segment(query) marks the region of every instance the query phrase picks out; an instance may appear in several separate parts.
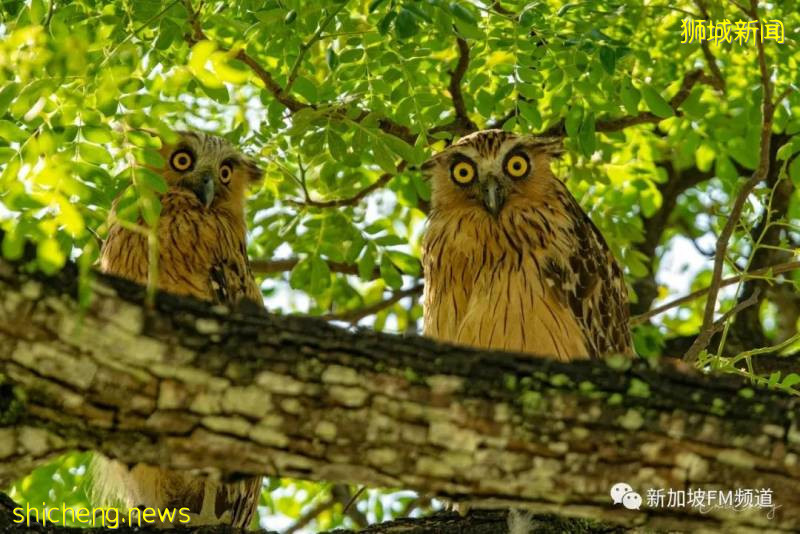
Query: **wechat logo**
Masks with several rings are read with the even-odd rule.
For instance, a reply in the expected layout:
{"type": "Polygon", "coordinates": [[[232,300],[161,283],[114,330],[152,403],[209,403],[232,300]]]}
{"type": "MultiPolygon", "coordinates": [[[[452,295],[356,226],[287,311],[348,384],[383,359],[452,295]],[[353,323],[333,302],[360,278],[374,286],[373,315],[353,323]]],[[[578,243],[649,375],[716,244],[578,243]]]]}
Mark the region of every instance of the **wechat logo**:
{"type": "Polygon", "coordinates": [[[610,494],[614,504],[622,504],[627,510],[639,510],[642,503],[642,497],[637,493],[633,489],[629,484],[620,482],[611,487],[610,494]]]}

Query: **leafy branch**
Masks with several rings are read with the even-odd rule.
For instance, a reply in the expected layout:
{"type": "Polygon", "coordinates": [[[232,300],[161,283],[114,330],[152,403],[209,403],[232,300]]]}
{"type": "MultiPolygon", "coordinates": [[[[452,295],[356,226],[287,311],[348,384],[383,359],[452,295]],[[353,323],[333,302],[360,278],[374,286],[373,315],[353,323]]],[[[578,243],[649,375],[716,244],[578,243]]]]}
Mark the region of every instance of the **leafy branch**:
{"type": "Polygon", "coordinates": [[[422,283],[418,283],[413,287],[401,290],[394,291],[391,296],[379,302],[362,308],[339,313],[333,313],[320,316],[326,320],[331,320],[347,322],[354,324],[366,317],[373,315],[390,307],[406,297],[418,297],[423,291],[424,287],[422,283]]]}
{"type": "MultiPolygon", "coordinates": [[[[743,273],[720,280],[718,284],[719,288],[738,283],[743,280],[765,277],[765,276],[776,275],[800,269],[800,261],[792,261],[767,267],[749,272],[743,273]]],[[[633,326],[640,324],[655,316],[674,308],[693,301],[709,293],[711,289],[711,285],[676,299],[631,318],[630,325],[633,326]]]]}
{"type": "Polygon", "coordinates": [[[450,72],[450,78],[448,89],[452,100],[455,113],[454,119],[450,123],[440,126],[431,129],[430,133],[434,133],[446,131],[461,136],[466,135],[477,130],[477,126],[468,116],[461,86],[464,77],[469,66],[470,58],[470,50],[467,41],[460,37],[456,40],[459,52],[458,60],[455,69],[450,72]]]}
{"type": "MultiPolygon", "coordinates": [[[[722,271],[730,239],[739,222],[745,204],[756,185],[765,179],[769,171],[770,161],[771,132],[775,109],[779,101],[773,101],[773,89],[763,44],[760,39],[756,39],[762,92],[762,121],[760,137],[760,145],[759,164],[749,180],[741,188],[735,200],[722,231],[717,240],[714,265],[701,327],[698,336],[684,356],[684,360],[690,363],[696,362],[698,356],[707,346],[716,331],[714,317],[717,301],[722,279],[722,271]]],[[[745,11],[755,23],[760,24],[757,0],[750,0],[750,9],[745,11]]]]}
{"type": "MultiPolygon", "coordinates": [[[[308,104],[301,102],[292,96],[289,91],[294,80],[290,77],[286,88],[282,87],[266,69],[254,58],[241,49],[236,53],[235,58],[241,61],[250,68],[263,83],[272,96],[292,113],[305,109],[319,109],[319,104],[308,104]]],[[[378,127],[387,134],[393,135],[412,145],[414,144],[415,135],[407,127],[393,121],[386,117],[379,117],[377,121],[378,127]]],[[[200,41],[209,40],[202,27],[198,14],[191,6],[190,0],[183,0],[185,6],[189,15],[189,21],[193,31],[191,35],[187,34],[183,36],[188,44],[193,45],[200,41]]],[[[331,117],[345,116],[345,110],[338,106],[332,106],[326,111],[331,117]]],[[[359,123],[368,116],[374,116],[376,113],[363,109],[354,120],[359,123]]],[[[290,72],[296,78],[299,66],[297,62],[290,72]]],[[[315,42],[322,37],[315,33],[316,39],[312,38],[315,42]]],[[[298,60],[302,60],[303,50],[298,60]]]]}
{"type": "Polygon", "coordinates": [[[332,10],[320,24],[315,32],[309,40],[301,45],[300,51],[288,75],[286,84],[283,90],[284,95],[290,93],[292,86],[298,75],[301,64],[304,57],[307,52],[314,44],[320,40],[325,29],[334,19],[339,12],[347,5],[347,1],[343,1],[333,10],[332,10]]]}

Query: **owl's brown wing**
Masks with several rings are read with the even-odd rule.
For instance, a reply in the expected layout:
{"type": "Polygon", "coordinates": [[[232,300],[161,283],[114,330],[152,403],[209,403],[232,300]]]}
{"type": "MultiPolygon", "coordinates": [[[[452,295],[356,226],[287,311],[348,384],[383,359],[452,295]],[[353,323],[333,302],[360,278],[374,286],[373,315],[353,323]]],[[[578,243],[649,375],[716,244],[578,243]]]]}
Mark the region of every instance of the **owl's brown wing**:
{"type": "Polygon", "coordinates": [[[239,303],[243,298],[257,304],[262,303],[261,293],[251,272],[249,261],[246,255],[237,254],[233,257],[221,260],[212,265],[209,274],[209,280],[214,301],[219,303],[234,304],[239,303]]]}
{"type": "Polygon", "coordinates": [[[542,269],[554,297],[568,307],[584,331],[585,344],[590,356],[595,358],[616,353],[630,355],[634,354],[628,321],[629,317],[627,291],[622,271],[599,230],[568,191],[565,196],[559,195],[570,222],[565,234],[568,243],[561,249],[562,255],[549,257],[542,269]]]}

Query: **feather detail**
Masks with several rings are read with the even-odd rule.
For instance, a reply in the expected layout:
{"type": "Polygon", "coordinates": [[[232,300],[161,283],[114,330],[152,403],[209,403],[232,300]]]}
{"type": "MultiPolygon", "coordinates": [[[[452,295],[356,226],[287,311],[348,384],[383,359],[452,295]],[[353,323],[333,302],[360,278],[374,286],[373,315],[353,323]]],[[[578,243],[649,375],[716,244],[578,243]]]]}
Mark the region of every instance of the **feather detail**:
{"type": "Polygon", "coordinates": [[[565,360],[600,357],[614,353],[634,355],[628,323],[628,296],[623,274],[601,234],[564,185],[549,171],[550,144],[496,130],[469,135],[423,166],[432,180],[432,206],[423,243],[424,297],[424,334],[438,339],[485,349],[500,349],[565,360]],[[494,216],[480,204],[479,189],[464,188],[450,180],[449,152],[477,160],[478,172],[497,177],[506,152],[528,150],[533,174],[520,181],[505,179],[507,198],[500,212],[494,216]]]}

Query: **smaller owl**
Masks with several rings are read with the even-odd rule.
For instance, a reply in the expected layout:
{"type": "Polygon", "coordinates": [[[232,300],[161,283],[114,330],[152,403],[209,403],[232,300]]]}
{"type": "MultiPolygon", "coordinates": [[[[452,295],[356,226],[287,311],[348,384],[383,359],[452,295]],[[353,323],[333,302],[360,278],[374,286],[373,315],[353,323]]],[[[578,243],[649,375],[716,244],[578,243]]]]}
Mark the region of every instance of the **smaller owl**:
{"type": "MultiPolygon", "coordinates": [[[[165,160],[164,169],[152,169],[162,175],[168,190],[160,196],[161,211],[156,232],[158,242],[157,285],[160,290],[216,303],[235,304],[247,300],[263,308],[262,294],[252,275],[246,249],[245,193],[248,186],[261,178],[261,172],[255,163],[222,138],[198,132],[180,132],[177,144],[163,146],[161,153],[165,160]]],[[[96,454],[93,462],[94,480],[93,494],[99,502],[109,504],[121,503],[128,508],[187,509],[192,526],[224,524],[246,528],[254,516],[260,495],[262,478],[257,476],[224,483],[188,473],[141,464],[130,467],[96,454]]],[[[113,220],[102,250],[101,267],[104,272],[123,277],[144,285],[150,280],[148,236],[120,224],[113,220]]],[[[183,526],[180,515],[175,526],[183,526]]]]}
{"type": "MultiPolygon", "coordinates": [[[[262,303],[261,293],[252,275],[246,251],[245,197],[248,186],[261,180],[262,172],[250,158],[242,154],[223,138],[199,132],[179,132],[180,137],[176,145],[164,145],[160,151],[166,163],[163,169],[153,169],[165,178],[168,189],[160,198],[162,208],[157,231],[159,258],[158,286],[160,290],[220,303],[234,303],[246,298],[257,303],[262,303]]],[[[102,249],[101,270],[127,278],[144,285],[148,282],[148,245],[146,236],[113,224],[102,249]]]]}
{"type": "Polygon", "coordinates": [[[517,135],[499,130],[487,130],[468,135],[429,160],[421,167],[432,182],[431,208],[423,245],[425,334],[438,339],[480,348],[516,351],[563,360],[604,356],[613,353],[634,354],[629,330],[627,292],[622,272],[601,234],[565,186],[550,170],[551,155],[561,150],[559,140],[517,135]]]}

